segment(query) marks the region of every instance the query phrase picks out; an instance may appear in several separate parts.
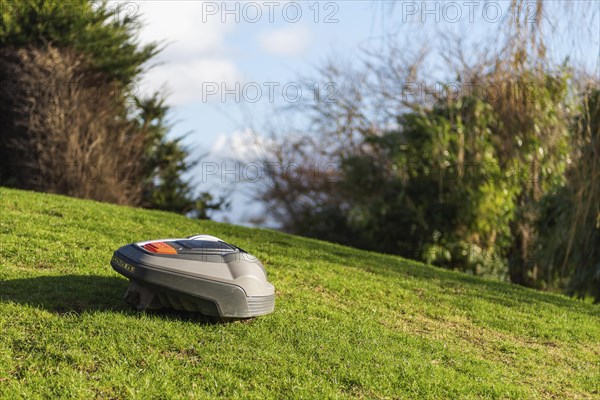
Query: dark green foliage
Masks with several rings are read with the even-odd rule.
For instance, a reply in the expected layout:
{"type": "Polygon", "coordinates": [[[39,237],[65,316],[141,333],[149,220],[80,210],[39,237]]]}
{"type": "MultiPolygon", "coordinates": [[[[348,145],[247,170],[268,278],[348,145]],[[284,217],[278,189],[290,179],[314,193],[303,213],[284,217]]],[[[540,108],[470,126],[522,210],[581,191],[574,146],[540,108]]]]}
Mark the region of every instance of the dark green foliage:
{"type": "Polygon", "coordinates": [[[496,133],[500,136],[502,145],[505,150],[503,157],[512,167],[511,180],[517,185],[514,200],[516,204],[515,215],[510,224],[512,242],[506,253],[510,278],[512,282],[532,287],[542,288],[547,287],[541,275],[543,266],[539,264],[536,254],[537,237],[536,222],[538,215],[538,203],[545,194],[556,191],[564,182],[564,172],[571,153],[568,128],[572,105],[567,96],[570,82],[567,70],[557,74],[547,73],[537,67],[515,61],[510,65],[522,73],[504,78],[516,88],[508,93],[511,97],[516,95],[516,100],[508,98],[494,103],[494,107],[498,113],[501,124],[496,133]]]}
{"type": "Polygon", "coordinates": [[[496,275],[502,272],[500,249],[509,242],[508,223],[512,215],[511,188],[504,178],[492,139],[492,127],[496,120],[491,106],[478,98],[466,98],[459,102],[439,105],[428,111],[410,113],[399,117],[401,129],[365,139],[373,153],[345,158],[340,165],[343,177],[339,185],[349,209],[345,214],[350,231],[357,240],[348,242],[363,248],[399,254],[450,268],[479,274],[496,275]]]}
{"type": "Polygon", "coordinates": [[[135,80],[143,70],[144,66],[159,50],[156,42],[142,46],[137,42],[136,34],[140,26],[140,15],[125,16],[126,12],[119,13],[119,3],[114,3],[110,6],[106,1],[94,2],[87,0],[25,0],[11,1],[1,0],[0,9],[2,17],[0,21],[0,46],[24,47],[29,46],[39,47],[50,43],[57,47],[71,47],[87,56],[91,65],[117,81],[125,87],[135,80]]]}
{"type": "Polygon", "coordinates": [[[584,298],[591,295],[596,302],[600,302],[600,91],[595,89],[586,93],[579,108],[579,113],[571,127],[574,150],[572,163],[567,172],[567,183],[558,190],[542,199],[541,205],[542,213],[538,221],[541,234],[538,253],[544,265],[544,277],[547,282],[558,281],[561,286],[565,286],[569,294],[584,298]]]}
{"type": "MultiPolygon", "coordinates": [[[[57,109],[36,111],[40,114],[35,116],[44,130],[44,123],[60,113],[77,120],[91,108],[71,106],[77,101],[68,91],[57,89],[69,85],[80,91],[83,81],[87,92],[97,91],[106,107],[92,110],[106,116],[106,120],[122,121],[127,133],[103,126],[112,138],[103,138],[103,143],[127,142],[127,147],[136,150],[127,152],[123,145],[106,152],[105,158],[90,167],[95,169],[133,170],[127,177],[127,182],[119,182],[121,188],[112,185],[118,203],[136,205],[188,214],[201,218],[207,218],[209,213],[224,206],[224,199],[214,200],[209,193],[198,193],[184,176],[195,164],[182,142],[183,138],[168,138],[170,127],[167,120],[169,109],[159,93],[146,99],[137,98],[135,85],[151,59],[159,50],[158,43],[150,43],[142,46],[137,39],[141,18],[134,3],[93,2],[88,0],[27,0],[23,1],[1,1],[0,44],[4,68],[0,72],[0,82],[12,85],[13,96],[5,96],[1,108],[4,141],[0,145],[3,175],[0,179],[2,184],[79,196],[105,201],[112,201],[108,197],[85,190],[76,193],[46,184],[40,186],[31,182],[45,182],[39,171],[68,169],[42,163],[31,173],[20,173],[26,178],[17,180],[15,171],[23,171],[27,161],[15,149],[12,138],[18,138],[21,152],[27,154],[40,143],[35,143],[31,124],[14,116],[29,110],[10,103],[11,97],[28,99],[21,83],[36,80],[27,74],[31,67],[26,65],[16,67],[11,58],[24,48],[28,52],[46,54],[48,49],[58,49],[58,53],[72,57],[52,61],[67,72],[71,68],[81,72],[64,76],[75,76],[70,81],[64,82],[54,79],[49,87],[58,100],[57,109]],[[71,59],[77,60],[78,66],[69,65],[71,59]],[[97,87],[86,83],[95,80],[97,87]]],[[[76,138],[79,131],[91,130],[89,142],[79,143],[80,153],[87,154],[94,145],[101,142],[94,134],[94,130],[85,125],[72,128],[72,142],[82,142],[76,138]]],[[[90,157],[70,158],[59,154],[51,160],[64,159],[83,165],[91,164],[90,157]]],[[[77,188],[91,183],[83,175],[70,182],[77,188]]],[[[54,129],[54,136],[67,136],[63,129],[54,129]]],[[[48,73],[52,77],[53,73],[51,68],[48,73]]],[[[62,146],[56,146],[59,153],[62,146]]]]}
{"type": "Polygon", "coordinates": [[[167,135],[171,127],[167,120],[169,109],[159,92],[145,99],[135,98],[136,110],[139,110],[136,119],[140,130],[146,132],[142,165],[144,181],[143,181],[141,205],[145,207],[187,214],[202,219],[208,219],[210,211],[219,209],[225,206],[225,200],[222,198],[218,200],[213,199],[212,195],[206,192],[195,195],[192,183],[184,178],[184,174],[194,167],[196,162],[190,161],[189,152],[182,143],[183,137],[168,140],[167,135]]]}
{"type": "MultiPolygon", "coordinates": [[[[318,72],[324,79],[338,83],[341,89],[334,104],[305,105],[299,109],[311,111],[304,135],[285,138],[272,155],[283,164],[289,161],[307,165],[324,159],[337,165],[337,179],[331,186],[304,180],[298,183],[281,176],[261,194],[285,229],[297,233],[416,258],[448,268],[507,279],[516,284],[548,290],[567,289],[568,294],[599,297],[600,262],[598,229],[600,225],[600,191],[597,105],[591,95],[586,106],[577,108],[574,98],[580,97],[586,73],[570,75],[572,71],[586,71],[586,66],[568,63],[557,64],[550,54],[549,39],[561,35],[547,11],[548,1],[510,0],[510,10],[527,10],[502,19],[492,41],[466,46],[463,33],[455,38],[440,32],[440,48],[427,41],[418,46],[391,39],[389,46],[367,49],[364,60],[343,65],[337,60],[324,65],[318,72]],[[426,56],[431,51],[444,60],[448,70],[426,56]],[[439,79],[450,82],[444,90],[438,90],[439,79]]],[[[587,15],[591,9],[576,2],[555,2],[562,15],[587,15]]],[[[589,40],[593,25],[585,19],[572,18],[585,40],[589,40]]],[[[591,86],[598,89],[597,76],[591,86]]]]}
{"type": "MultiPolygon", "coordinates": [[[[451,269],[503,279],[528,286],[543,287],[557,286],[542,277],[542,266],[536,258],[538,203],[544,194],[556,191],[564,180],[564,172],[569,157],[567,99],[568,74],[564,71],[552,74],[525,69],[507,74],[499,68],[479,78],[482,87],[498,81],[504,82],[500,96],[476,93],[455,99],[440,98],[431,107],[420,106],[397,117],[398,129],[368,132],[362,136],[356,150],[345,148],[337,155],[338,177],[328,185],[315,182],[289,180],[278,188],[288,188],[287,197],[274,190],[266,193],[265,198],[278,201],[293,211],[294,217],[287,219],[285,227],[293,232],[377,251],[402,255],[451,269]],[[532,87],[536,89],[528,92],[522,88],[532,87]]],[[[292,155],[307,151],[300,142],[296,150],[291,146],[292,155]]],[[[475,79],[465,74],[468,81],[475,79]]]]}

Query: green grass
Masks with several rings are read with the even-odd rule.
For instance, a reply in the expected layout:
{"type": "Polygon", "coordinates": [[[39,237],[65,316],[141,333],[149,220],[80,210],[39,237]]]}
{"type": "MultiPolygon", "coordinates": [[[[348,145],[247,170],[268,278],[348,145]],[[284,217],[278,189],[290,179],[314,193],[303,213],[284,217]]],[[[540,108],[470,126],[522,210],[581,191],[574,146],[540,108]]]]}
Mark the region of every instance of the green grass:
{"type": "Polygon", "coordinates": [[[600,307],[564,297],[462,275],[391,256],[367,252],[272,231],[190,220],[174,214],[129,208],[69,198],[0,188],[0,398],[70,397],[79,398],[209,398],[221,395],[230,398],[545,398],[598,398],[600,394],[600,307]],[[124,244],[145,239],[190,235],[198,233],[213,234],[246,249],[262,260],[276,289],[276,309],[274,314],[242,322],[212,324],[190,313],[136,313],[121,300],[128,282],[109,267],[112,251],[124,244]]]}

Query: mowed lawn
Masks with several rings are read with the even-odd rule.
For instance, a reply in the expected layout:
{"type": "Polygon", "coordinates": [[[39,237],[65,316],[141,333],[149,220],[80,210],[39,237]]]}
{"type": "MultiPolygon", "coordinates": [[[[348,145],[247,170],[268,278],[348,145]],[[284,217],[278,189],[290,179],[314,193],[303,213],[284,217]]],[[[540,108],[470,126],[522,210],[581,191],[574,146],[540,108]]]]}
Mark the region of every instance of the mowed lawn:
{"type": "Polygon", "coordinates": [[[116,206],[64,197],[0,188],[0,398],[68,397],[73,398],[213,398],[369,398],[600,398],[600,307],[558,295],[548,294],[438,269],[397,257],[377,254],[271,231],[187,219],[175,214],[116,206]],[[177,237],[201,233],[214,235],[244,248],[262,260],[276,289],[276,309],[273,314],[251,320],[215,324],[197,315],[171,312],[139,313],[130,310],[122,298],[128,282],[112,270],[109,263],[114,250],[130,242],[163,237],[177,237]]]}

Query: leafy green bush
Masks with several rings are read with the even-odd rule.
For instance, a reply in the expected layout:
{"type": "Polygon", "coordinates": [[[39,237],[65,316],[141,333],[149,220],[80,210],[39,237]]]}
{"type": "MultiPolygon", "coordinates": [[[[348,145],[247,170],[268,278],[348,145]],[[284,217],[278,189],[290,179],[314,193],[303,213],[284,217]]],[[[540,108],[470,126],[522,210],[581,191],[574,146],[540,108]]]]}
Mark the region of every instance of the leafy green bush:
{"type": "Polygon", "coordinates": [[[138,38],[141,16],[128,13],[129,4],[88,1],[25,0],[12,2],[0,1],[0,84],[4,92],[0,109],[3,140],[0,144],[0,184],[190,214],[200,218],[207,218],[210,211],[224,206],[224,199],[215,201],[209,193],[197,193],[192,182],[182,176],[195,164],[180,138],[170,139],[167,135],[171,127],[167,120],[169,109],[159,92],[147,98],[138,98],[137,85],[149,62],[160,50],[158,43],[140,44],[138,38]],[[99,171],[108,177],[89,179],[99,171]],[[93,118],[94,112],[104,117],[93,118]],[[54,179],[48,179],[48,171],[54,179]]]}

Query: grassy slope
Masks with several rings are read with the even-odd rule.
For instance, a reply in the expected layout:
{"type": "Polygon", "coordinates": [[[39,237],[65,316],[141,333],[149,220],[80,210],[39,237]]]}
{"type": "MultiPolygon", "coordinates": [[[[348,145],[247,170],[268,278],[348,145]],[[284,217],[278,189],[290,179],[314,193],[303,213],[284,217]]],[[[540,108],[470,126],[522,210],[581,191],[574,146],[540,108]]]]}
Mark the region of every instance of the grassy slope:
{"type": "Polygon", "coordinates": [[[268,398],[301,397],[408,397],[431,398],[454,397],[591,398],[600,395],[600,308],[558,296],[468,277],[391,256],[381,255],[270,231],[190,220],[174,214],[127,208],[81,200],[0,188],[0,398],[60,395],[78,397],[210,397],[215,396],[268,398]],[[209,232],[246,249],[262,259],[277,292],[276,313],[250,321],[211,325],[192,315],[167,313],[141,314],[130,311],[121,299],[128,283],[108,265],[113,250],[126,243],[144,239],[190,235],[209,232]]]}

